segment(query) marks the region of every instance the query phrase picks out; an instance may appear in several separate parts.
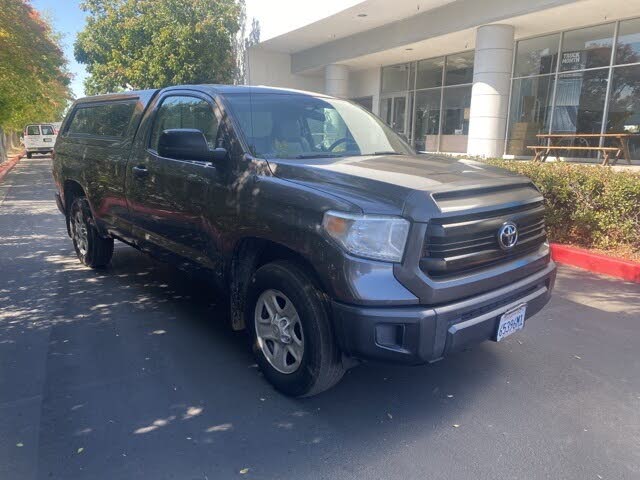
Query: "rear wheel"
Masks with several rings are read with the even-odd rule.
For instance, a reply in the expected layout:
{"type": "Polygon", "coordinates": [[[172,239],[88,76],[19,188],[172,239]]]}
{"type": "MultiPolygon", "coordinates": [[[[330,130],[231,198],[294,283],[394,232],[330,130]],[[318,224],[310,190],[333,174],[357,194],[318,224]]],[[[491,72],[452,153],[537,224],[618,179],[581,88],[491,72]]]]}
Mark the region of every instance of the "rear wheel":
{"type": "Polygon", "coordinates": [[[89,204],[85,197],[78,197],[74,199],[69,212],[69,221],[71,236],[76,253],[80,261],[85,265],[94,268],[98,268],[106,266],[110,261],[113,253],[114,243],[112,238],[102,238],[94,225],[89,204]]]}
{"type": "Polygon", "coordinates": [[[256,359],[265,376],[279,391],[291,396],[312,396],[330,388],[342,378],[344,371],[341,360],[341,355],[333,334],[327,300],[306,271],[292,262],[277,261],[259,268],[253,276],[249,287],[246,318],[253,341],[253,348],[256,359]]]}

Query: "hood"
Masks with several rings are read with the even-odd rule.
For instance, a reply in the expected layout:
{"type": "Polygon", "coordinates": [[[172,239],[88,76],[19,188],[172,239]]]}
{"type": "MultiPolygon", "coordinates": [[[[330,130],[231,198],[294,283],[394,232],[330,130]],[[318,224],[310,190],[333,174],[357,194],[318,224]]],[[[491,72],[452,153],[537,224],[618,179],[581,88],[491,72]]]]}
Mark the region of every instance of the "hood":
{"type": "Polygon", "coordinates": [[[528,179],[502,169],[471,160],[431,155],[388,155],[384,156],[362,156],[341,158],[268,160],[271,170],[275,176],[327,192],[357,205],[365,213],[402,215],[417,221],[426,221],[430,218],[462,210],[472,211],[508,206],[514,202],[541,201],[541,196],[528,179]]]}

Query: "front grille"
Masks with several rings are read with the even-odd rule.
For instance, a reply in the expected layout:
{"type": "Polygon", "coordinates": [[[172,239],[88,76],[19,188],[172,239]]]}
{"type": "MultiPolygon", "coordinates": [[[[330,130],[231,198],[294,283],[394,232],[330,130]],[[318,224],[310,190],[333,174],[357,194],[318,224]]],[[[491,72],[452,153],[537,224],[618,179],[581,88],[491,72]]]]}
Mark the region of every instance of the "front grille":
{"type": "Polygon", "coordinates": [[[425,239],[422,258],[420,264],[422,270],[432,276],[444,276],[460,274],[510,260],[535,250],[547,239],[544,218],[544,207],[541,201],[515,208],[479,214],[455,216],[432,220],[429,224],[425,239]],[[501,226],[508,221],[515,223],[518,228],[518,241],[515,247],[509,250],[500,249],[497,234],[501,226]]]}

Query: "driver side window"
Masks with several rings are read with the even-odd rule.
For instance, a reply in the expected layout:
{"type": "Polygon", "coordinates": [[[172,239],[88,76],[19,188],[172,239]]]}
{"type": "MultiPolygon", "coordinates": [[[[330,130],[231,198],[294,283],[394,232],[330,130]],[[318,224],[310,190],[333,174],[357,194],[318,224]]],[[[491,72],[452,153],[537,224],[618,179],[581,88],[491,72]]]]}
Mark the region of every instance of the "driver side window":
{"type": "MultiPolygon", "coordinates": [[[[344,121],[335,109],[325,108],[322,111],[324,116],[324,120],[311,117],[307,117],[307,124],[314,142],[314,146],[325,150],[330,148],[337,140],[342,139],[348,136],[348,130],[344,121]]],[[[346,143],[342,143],[334,149],[335,152],[346,151],[346,143]]]]}
{"type": "Polygon", "coordinates": [[[171,96],[164,99],[161,104],[156,113],[151,134],[149,146],[152,150],[157,152],[159,139],[163,131],[169,129],[178,129],[187,128],[200,130],[204,135],[211,150],[218,146],[219,136],[219,124],[215,114],[210,104],[204,100],[195,97],[183,96],[171,96]]]}

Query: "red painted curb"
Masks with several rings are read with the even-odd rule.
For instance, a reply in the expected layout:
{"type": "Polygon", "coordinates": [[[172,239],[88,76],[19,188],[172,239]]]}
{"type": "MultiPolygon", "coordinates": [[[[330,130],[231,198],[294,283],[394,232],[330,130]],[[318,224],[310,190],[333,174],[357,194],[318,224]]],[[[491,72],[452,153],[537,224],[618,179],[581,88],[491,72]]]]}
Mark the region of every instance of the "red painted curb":
{"type": "Polygon", "coordinates": [[[552,257],[557,263],[569,265],[588,270],[595,273],[599,273],[626,280],[631,282],[640,283],[640,263],[620,259],[592,252],[585,249],[559,244],[551,244],[552,257]]]}
{"type": "Polygon", "coordinates": [[[20,160],[24,155],[25,154],[20,154],[16,156],[7,160],[4,164],[0,165],[0,183],[4,178],[9,172],[20,160]]]}

